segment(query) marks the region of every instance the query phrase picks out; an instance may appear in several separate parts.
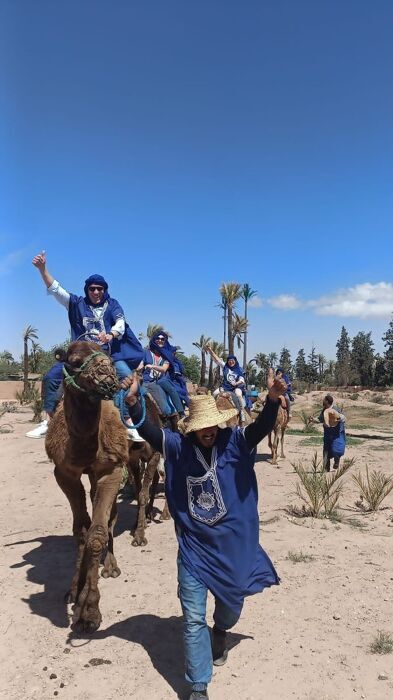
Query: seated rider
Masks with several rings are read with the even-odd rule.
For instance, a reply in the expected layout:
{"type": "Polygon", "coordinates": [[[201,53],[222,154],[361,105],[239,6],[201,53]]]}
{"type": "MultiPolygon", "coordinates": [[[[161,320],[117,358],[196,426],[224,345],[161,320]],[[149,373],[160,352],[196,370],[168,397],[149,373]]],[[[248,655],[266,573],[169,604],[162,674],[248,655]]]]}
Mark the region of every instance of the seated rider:
{"type": "MultiPolygon", "coordinates": [[[[34,257],[32,263],[38,269],[50,295],[54,296],[57,301],[67,309],[71,330],[71,341],[81,339],[109,345],[111,355],[119,380],[131,375],[141,364],[143,357],[143,349],[140,343],[126,322],[123,309],[117,300],[111,297],[108,292],[108,284],[102,275],[95,274],[86,279],[84,287],[84,296],[78,296],[65,290],[47,269],[45,250],[34,257]]],[[[132,428],[132,421],[128,419],[128,435],[134,441],[142,441],[136,430],[132,428]]]]}
{"type": "MultiPolygon", "coordinates": [[[[246,387],[244,371],[240,366],[235,355],[228,355],[226,362],[217,356],[216,354],[208,344],[206,349],[213,359],[223,370],[223,380],[220,388],[224,391],[233,393],[235,402],[239,406],[241,423],[245,421],[245,411],[246,403],[244,398],[246,387]]],[[[216,396],[219,390],[217,390],[212,394],[216,396]]]]}
{"type": "Polygon", "coordinates": [[[177,352],[178,348],[174,346],[174,361],[169,370],[169,374],[172,381],[175,385],[177,392],[184,406],[189,406],[189,396],[186,382],[184,374],[184,366],[177,356],[177,352]]]}
{"type": "Polygon", "coordinates": [[[168,415],[168,404],[167,400],[163,401],[162,392],[170,399],[177,414],[184,416],[184,407],[175,384],[171,378],[170,371],[174,372],[177,362],[174,354],[175,348],[168,342],[168,334],[163,331],[157,331],[150,340],[149,348],[145,348],[143,362],[144,362],[143,379],[146,388],[157,402],[163,415],[168,415]]]}
{"type": "Polygon", "coordinates": [[[284,380],[287,386],[287,390],[284,395],[286,404],[286,408],[288,413],[288,422],[291,418],[291,402],[295,401],[292,396],[292,392],[291,383],[289,376],[285,373],[284,374],[283,368],[279,367],[276,371],[276,377],[280,379],[281,378],[284,380]]]}
{"type": "Polygon", "coordinates": [[[30,438],[41,438],[47,433],[49,421],[53,416],[59,402],[62,396],[62,392],[63,370],[66,353],[63,348],[56,348],[54,354],[56,361],[43,377],[42,382],[41,394],[43,401],[43,407],[47,417],[33,429],[27,432],[26,436],[30,438]]]}

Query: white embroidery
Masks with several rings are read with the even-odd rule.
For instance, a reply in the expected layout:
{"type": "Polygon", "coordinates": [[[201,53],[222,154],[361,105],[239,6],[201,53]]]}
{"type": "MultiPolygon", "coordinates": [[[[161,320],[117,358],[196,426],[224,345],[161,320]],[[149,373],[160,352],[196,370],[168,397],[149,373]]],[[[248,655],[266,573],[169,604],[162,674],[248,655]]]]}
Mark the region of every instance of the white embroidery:
{"type": "Polygon", "coordinates": [[[200,462],[205,470],[205,474],[201,477],[187,477],[187,487],[189,510],[191,515],[194,519],[207,524],[212,525],[224,516],[227,512],[222,496],[221,491],[216,472],[217,460],[217,448],[214,447],[212,453],[212,463],[210,468],[198,447],[194,447],[198,461],[200,462]],[[213,492],[205,491],[203,487],[206,482],[210,483],[213,492]],[[206,515],[199,514],[196,509],[196,504],[200,508],[206,511],[206,515]],[[207,514],[212,511],[210,518],[207,514]],[[198,496],[197,491],[201,491],[198,496]]]}

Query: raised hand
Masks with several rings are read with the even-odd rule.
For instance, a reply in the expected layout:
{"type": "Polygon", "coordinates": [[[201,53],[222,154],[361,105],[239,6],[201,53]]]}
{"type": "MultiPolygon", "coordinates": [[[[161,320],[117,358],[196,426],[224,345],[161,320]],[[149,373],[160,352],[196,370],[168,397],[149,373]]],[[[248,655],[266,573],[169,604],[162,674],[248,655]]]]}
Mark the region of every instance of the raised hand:
{"type": "Polygon", "coordinates": [[[134,405],[138,399],[136,397],[139,391],[140,378],[137,372],[134,373],[125,378],[121,382],[121,387],[124,389],[128,389],[128,392],[125,398],[126,403],[130,405],[134,405]]]}
{"type": "Polygon", "coordinates": [[[270,400],[275,401],[279,400],[280,396],[284,395],[287,389],[287,385],[285,381],[281,378],[275,377],[272,368],[269,368],[267,378],[268,395],[270,400]]]}
{"type": "Polygon", "coordinates": [[[41,271],[45,269],[46,265],[46,253],[44,249],[41,253],[35,256],[32,261],[32,264],[36,267],[41,271]]]}

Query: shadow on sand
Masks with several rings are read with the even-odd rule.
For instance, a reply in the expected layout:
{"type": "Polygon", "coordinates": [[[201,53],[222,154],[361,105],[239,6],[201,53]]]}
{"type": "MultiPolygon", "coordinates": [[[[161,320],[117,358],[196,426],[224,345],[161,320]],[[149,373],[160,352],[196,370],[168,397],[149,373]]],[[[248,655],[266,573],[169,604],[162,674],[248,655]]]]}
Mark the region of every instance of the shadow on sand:
{"type": "MultiPolygon", "coordinates": [[[[185,698],[191,689],[184,679],[184,663],[182,647],[182,636],[183,630],[182,617],[173,616],[165,618],[150,614],[139,614],[122,621],[115,623],[104,630],[98,630],[94,635],[94,640],[99,640],[116,637],[142,646],[149,656],[152,664],[155,669],[172,688],[178,698],[185,698]]],[[[251,636],[228,632],[228,646],[230,650],[237,646],[241,640],[252,638],[251,636]]],[[[70,632],[68,643],[73,646],[73,640],[87,639],[91,637],[70,632]]]]}

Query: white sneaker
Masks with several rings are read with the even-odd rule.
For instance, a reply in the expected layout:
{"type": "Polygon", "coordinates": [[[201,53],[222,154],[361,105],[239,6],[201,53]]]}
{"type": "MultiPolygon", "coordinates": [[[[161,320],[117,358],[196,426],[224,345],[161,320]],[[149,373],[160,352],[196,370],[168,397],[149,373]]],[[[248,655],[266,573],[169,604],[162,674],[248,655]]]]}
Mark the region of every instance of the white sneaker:
{"type": "Polygon", "coordinates": [[[145,442],[145,441],[139,434],[135,428],[128,427],[127,430],[128,439],[133,441],[134,442],[145,442]]]}
{"type": "Polygon", "coordinates": [[[47,432],[48,428],[48,421],[44,420],[35,428],[31,430],[26,433],[26,436],[30,438],[40,438],[44,436],[47,432]]]}

